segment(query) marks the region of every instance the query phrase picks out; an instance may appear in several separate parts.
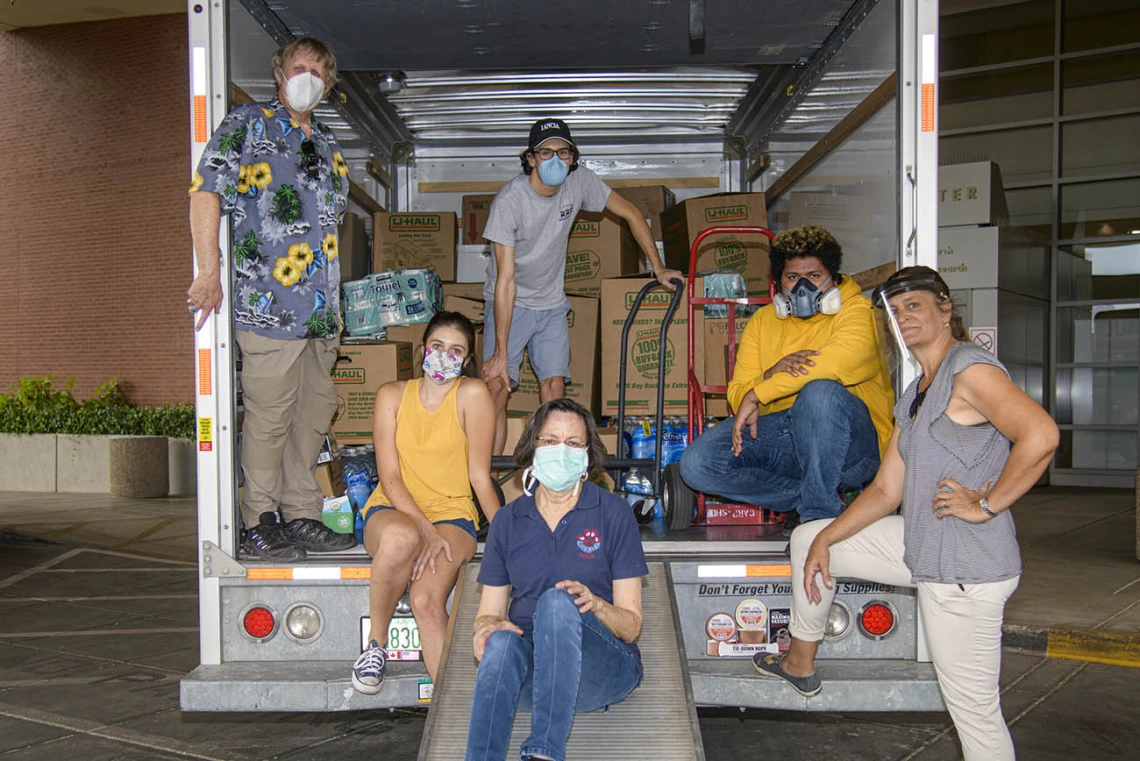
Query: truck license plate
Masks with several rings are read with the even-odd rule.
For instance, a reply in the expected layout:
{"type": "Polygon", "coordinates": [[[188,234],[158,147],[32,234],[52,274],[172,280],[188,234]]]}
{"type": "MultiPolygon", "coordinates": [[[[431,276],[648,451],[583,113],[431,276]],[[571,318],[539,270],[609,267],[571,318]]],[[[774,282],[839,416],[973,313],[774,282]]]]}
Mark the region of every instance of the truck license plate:
{"type": "MultiPolygon", "coordinates": [[[[417,661],[422,660],[421,642],[417,624],[414,617],[393,617],[389,625],[388,644],[386,650],[386,659],[392,661],[417,661]]],[[[361,617],[362,651],[367,648],[371,624],[370,617],[361,617]]]]}

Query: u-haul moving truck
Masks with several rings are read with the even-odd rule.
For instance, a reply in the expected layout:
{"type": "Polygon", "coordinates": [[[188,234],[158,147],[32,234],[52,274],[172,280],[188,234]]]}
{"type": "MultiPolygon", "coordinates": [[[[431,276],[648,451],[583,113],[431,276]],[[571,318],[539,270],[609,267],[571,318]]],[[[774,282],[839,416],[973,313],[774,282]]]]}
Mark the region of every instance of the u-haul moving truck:
{"type": "MultiPolygon", "coordinates": [[[[236,85],[257,99],[274,93],[267,60],[277,46],[304,32],[327,40],[339,56],[343,80],[319,116],[338,128],[352,172],[354,203],[399,212],[461,210],[463,194],[490,192],[518,171],[518,154],[532,120],[553,113],[568,119],[587,165],[613,186],[662,185],[680,200],[717,192],[765,192],[770,228],[814,220],[840,231],[849,272],[884,264],[936,266],[938,3],[934,0],[739,0],[705,4],[671,3],[579,4],[573,14],[535,3],[428,2],[388,9],[384,4],[189,0],[193,161],[230,106],[236,85]]],[[[419,660],[392,660],[384,690],[374,697],[354,693],[348,675],[366,632],[369,561],[363,550],[282,567],[239,556],[233,325],[214,317],[197,336],[197,378],[201,665],[182,682],[182,707],[193,711],[323,711],[418,705],[431,701],[432,687],[419,660]]],[[[826,688],[818,698],[800,699],[777,683],[753,679],[746,655],[785,644],[791,581],[784,540],[753,527],[729,526],[676,534],[650,528],[644,539],[648,558],[666,565],[695,704],[812,710],[938,710],[942,702],[925,652],[913,591],[843,580],[820,657],[826,688]]],[[[391,626],[400,650],[415,658],[418,633],[404,606],[391,626]]],[[[232,272],[229,237],[222,234],[223,272],[232,272]]]]}

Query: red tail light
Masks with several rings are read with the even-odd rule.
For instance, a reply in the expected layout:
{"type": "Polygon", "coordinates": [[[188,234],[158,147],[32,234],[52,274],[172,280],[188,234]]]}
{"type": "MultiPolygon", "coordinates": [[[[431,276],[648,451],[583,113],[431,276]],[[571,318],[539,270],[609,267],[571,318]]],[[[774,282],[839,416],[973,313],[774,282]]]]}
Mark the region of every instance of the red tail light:
{"type": "Polygon", "coordinates": [[[864,605],[859,614],[860,627],[866,635],[875,639],[880,639],[888,635],[895,629],[897,617],[892,606],[882,601],[873,601],[864,605]]]}
{"type": "Polygon", "coordinates": [[[242,626],[246,633],[251,637],[258,640],[266,639],[276,632],[277,623],[274,613],[267,607],[255,606],[246,610],[242,618],[242,626]]]}

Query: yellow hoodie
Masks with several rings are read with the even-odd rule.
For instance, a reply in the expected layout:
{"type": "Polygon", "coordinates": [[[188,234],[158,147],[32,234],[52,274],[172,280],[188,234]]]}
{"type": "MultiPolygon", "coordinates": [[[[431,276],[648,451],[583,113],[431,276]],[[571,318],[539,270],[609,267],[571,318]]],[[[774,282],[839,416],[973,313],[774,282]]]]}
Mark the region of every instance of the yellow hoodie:
{"type": "Polygon", "coordinates": [[[731,407],[735,411],[749,390],[754,390],[760,402],[760,415],[790,409],[803,385],[814,380],[824,379],[837,381],[866,404],[878,434],[881,455],[892,432],[894,396],[892,383],[880,350],[880,334],[873,315],[872,304],[850,277],[845,277],[839,287],[843,302],[840,312],[834,315],[818,314],[806,320],[792,316],[780,320],[771,305],[765,306],[753,315],[744,329],[727,395],[731,407]],[[793,376],[782,371],[765,380],[762,374],[786,355],[806,349],[819,351],[806,375],[793,376]]]}

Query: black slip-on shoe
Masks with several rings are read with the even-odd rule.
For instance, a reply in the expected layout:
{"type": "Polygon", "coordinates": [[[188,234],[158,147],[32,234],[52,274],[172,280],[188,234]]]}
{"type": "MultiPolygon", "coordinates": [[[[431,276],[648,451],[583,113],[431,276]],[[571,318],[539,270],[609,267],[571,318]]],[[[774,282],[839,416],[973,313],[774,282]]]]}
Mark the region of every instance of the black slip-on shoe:
{"type": "Polygon", "coordinates": [[[351,548],[356,545],[355,535],[337,533],[321,522],[313,519],[305,518],[299,518],[287,522],[284,526],[284,534],[290,542],[306,551],[315,553],[343,551],[351,548]]]}

